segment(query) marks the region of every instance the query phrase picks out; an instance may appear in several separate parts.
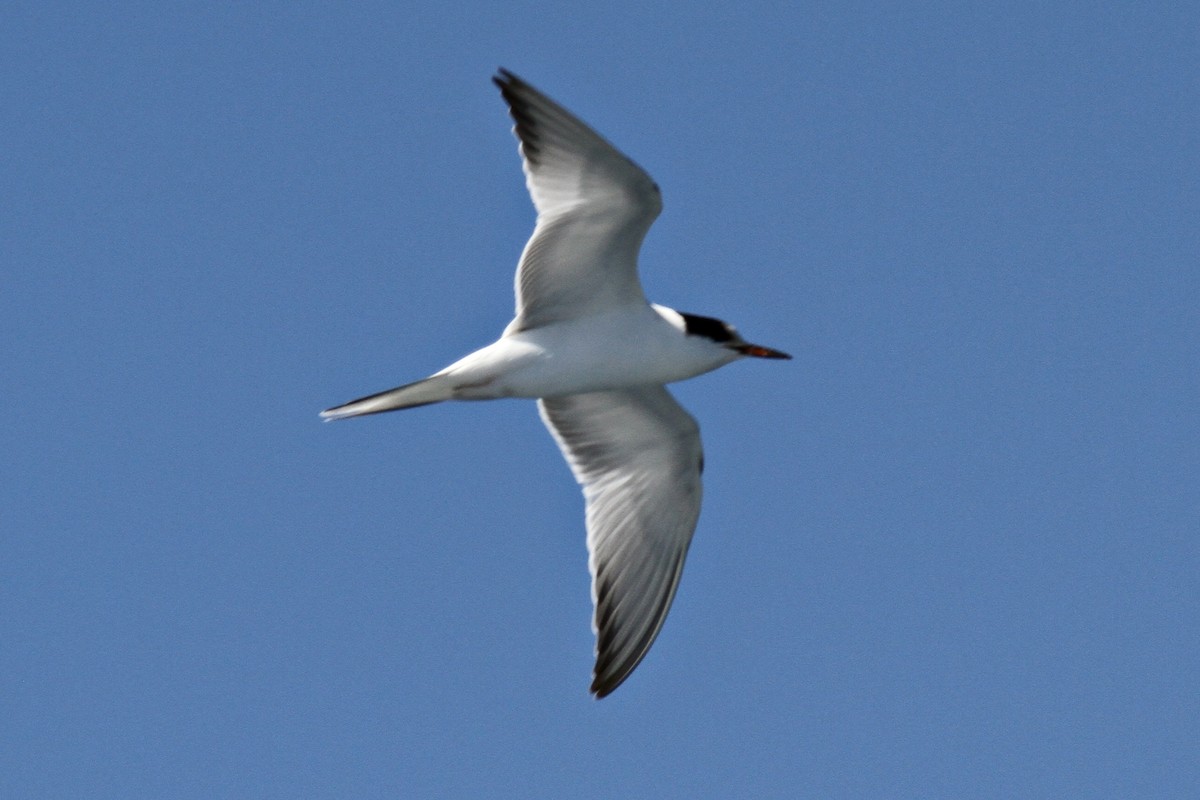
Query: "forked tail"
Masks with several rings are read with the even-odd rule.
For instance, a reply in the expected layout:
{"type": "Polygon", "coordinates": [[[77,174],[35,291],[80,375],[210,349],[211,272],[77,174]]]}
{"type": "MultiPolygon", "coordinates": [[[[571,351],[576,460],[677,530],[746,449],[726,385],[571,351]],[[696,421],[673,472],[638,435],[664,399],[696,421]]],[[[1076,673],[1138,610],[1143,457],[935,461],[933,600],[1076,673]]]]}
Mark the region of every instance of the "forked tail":
{"type": "Polygon", "coordinates": [[[324,420],[329,421],[414,407],[436,403],[451,399],[454,387],[448,376],[438,374],[419,381],[351,401],[342,405],[322,411],[320,415],[324,420]]]}

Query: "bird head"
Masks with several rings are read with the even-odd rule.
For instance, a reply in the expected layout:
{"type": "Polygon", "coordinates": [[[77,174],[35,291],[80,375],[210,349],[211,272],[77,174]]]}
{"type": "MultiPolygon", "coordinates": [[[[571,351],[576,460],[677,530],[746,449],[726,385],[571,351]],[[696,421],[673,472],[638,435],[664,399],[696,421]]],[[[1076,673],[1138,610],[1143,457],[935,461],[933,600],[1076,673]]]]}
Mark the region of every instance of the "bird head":
{"type": "Polygon", "coordinates": [[[741,356],[771,359],[792,359],[790,355],[781,351],[748,342],[740,335],[735,327],[719,319],[682,312],[678,312],[683,319],[686,335],[707,338],[716,344],[734,352],[741,356]]]}

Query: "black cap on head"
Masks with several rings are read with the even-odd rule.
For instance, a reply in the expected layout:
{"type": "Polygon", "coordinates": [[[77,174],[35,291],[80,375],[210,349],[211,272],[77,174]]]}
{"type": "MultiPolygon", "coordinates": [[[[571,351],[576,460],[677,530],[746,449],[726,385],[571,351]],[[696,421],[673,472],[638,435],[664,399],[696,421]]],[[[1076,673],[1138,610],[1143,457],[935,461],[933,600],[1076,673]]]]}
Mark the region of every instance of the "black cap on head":
{"type": "Polygon", "coordinates": [[[679,312],[685,323],[685,330],[688,335],[702,336],[718,343],[723,343],[733,341],[737,338],[731,326],[719,319],[682,312],[679,312]]]}

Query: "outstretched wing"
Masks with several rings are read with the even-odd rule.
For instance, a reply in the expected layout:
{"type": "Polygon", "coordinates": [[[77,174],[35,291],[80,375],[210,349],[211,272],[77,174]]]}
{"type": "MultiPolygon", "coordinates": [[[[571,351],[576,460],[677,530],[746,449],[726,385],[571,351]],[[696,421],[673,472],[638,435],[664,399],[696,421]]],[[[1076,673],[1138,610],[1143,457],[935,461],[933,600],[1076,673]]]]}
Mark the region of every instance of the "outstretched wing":
{"type": "Polygon", "coordinates": [[[585,494],[587,535],[594,607],[593,625],[597,638],[592,692],[602,698],[617,688],[642,660],[660,631],[674,597],[701,507],[702,451],[697,423],[662,386],[544,398],[538,402],[542,414],[585,494]]]}
{"type": "Polygon", "coordinates": [[[645,235],[662,208],[659,188],[645,172],[575,116],[512,73],[502,69],[494,79],[510,109],[529,191],[538,214],[534,233],[524,249],[516,275],[516,317],[508,332],[524,330],[625,305],[646,302],[637,274],[637,255],[645,235]]]}

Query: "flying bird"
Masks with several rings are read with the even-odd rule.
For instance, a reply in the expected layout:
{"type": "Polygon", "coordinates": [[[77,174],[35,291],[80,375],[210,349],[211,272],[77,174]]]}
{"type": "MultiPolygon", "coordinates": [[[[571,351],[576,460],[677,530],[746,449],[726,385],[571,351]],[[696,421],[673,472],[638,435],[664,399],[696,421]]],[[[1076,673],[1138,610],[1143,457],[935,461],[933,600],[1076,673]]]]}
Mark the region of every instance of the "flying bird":
{"type": "Polygon", "coordinates": [[[493,80],[511,111],[528,190],[537,212],[536,226],[520,258],[515,277],[516,314],[499,339],[426,378],[322,411],[328,421],[456,400],[476,400],[515,397],[537,399],[541,417],[558,444],[584,494],[596,650],[591,693],[602,698],[616,689],[641,662],[661,629],[676,592],[701,506],[703,458],[698,425],[663,385],[703,374],[742,358],[789,359],[784,352],[746,342],[733,326],[714,318],[682,312],[646,301],[636,268],[641,242],[662,208],[660,190],[649,175],[578,118],[513,73],[501,68],[493,80]]]}

